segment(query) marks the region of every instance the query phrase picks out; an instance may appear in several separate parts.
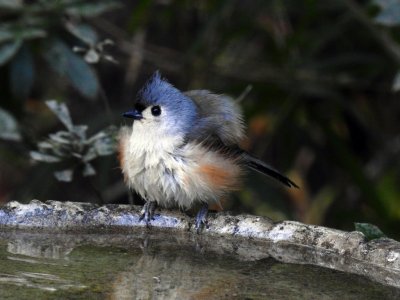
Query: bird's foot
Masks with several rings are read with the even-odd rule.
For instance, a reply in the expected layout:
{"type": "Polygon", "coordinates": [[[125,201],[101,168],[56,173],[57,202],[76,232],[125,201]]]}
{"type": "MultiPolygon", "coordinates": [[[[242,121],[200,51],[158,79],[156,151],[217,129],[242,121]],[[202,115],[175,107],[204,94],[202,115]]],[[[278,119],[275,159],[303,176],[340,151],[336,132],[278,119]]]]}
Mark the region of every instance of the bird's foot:
{"type": "Polygon", "coordinates": [[[145,222],[147,227],[151,226],[150,225],[151,220],[154,220],[154,213],[157,206],[157,203],[154,201],[147,201],[144,205],[142,211],[142,215],[140,216],[139,221],[145,220],[143,221],[145,222]]]}
{"type": "Polygon", "coordinates": [[[203,203],[203,204],[196,216],[195,224],[196,232],[199,234],[202,230],[204,227],[208,228],[208,223],[207,219],[208,215],[208,203],[203,203]]]}

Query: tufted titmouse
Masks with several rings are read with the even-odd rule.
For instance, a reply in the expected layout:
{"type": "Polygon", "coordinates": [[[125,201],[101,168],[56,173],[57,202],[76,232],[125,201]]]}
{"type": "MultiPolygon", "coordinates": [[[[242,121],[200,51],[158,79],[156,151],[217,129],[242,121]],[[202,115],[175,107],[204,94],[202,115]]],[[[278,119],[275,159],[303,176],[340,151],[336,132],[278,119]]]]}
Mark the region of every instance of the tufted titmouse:
{"type": "Polygon", "coordinates": [[[157,204],[167,207],[177,205],[182,208],[189,208],[198,203],[203,204],[197,215],[195,225],[198,232],[207,223],[208,204],[218,200],[223,194],[237,188],[238,180],[245,166],[272,177],[290,187],[298,187],[295,183],[266,164],[238,147],[244,135],[244,127],[241,111],[237,104],[229,97],[214,94],[206,90],[197,90],[181,92],[165,80],[156,72],[137,95],[136,103],[133,110],[126,112],[122,116],[134,119],[132,127],[122,127],[119,136],[119,155],[124,178],[129,187],[139,193],[146,201],[141,219],[149,225],[157,204]]]}

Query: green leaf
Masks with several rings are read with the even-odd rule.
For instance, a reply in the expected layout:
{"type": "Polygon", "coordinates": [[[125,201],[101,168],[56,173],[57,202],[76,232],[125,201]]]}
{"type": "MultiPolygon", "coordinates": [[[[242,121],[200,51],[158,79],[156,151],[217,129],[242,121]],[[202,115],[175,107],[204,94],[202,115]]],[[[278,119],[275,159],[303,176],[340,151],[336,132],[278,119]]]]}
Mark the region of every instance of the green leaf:
{"type": "Polygon", "coordinates": [[[59,171],[54,172],[54,174],[55,178],[59,181],[66,182],[71,182],[73,178],[73,170],[71,169],[65,169],[67,170],[59,171]]]}
{"type": "Polygon", "coordinates": [[[53,134],[49,134],[49,137],[51,141],[59,145],[69,145],[71,144],[71,140],[72,138],[70,132],[62,131],[58,131],[58,132],[53,134]]]}
{"type": "Polygon", "coordinates": [[[87,63],[85,63],[83,59],[74,53],[61,41],[58,40],[51,43],[45,55],[45,58],[51,67],[60,75],[66,77],[77,90],[84,96],[90,99],[94,99],[97,95],[99,91],[99,83],[95,73],[87,63]]]}
{"type": "Polygon", "coordinates": [[[121,7],[121,4],[116,2],[106,2],[100,3],[96,2],[98,3],[84,3],[73,6],[67,9],[66,12],[71,15],[79,17],[94,17],[99,15],[105,12],[121,7]]]}
{"type": "Polygon", "coordinates": [[[74,35],[76,37],[85,43],[85,44],[93,46],[98,42],[98,36],[95,30],[90,26],[85,24],[81,24],[67,23],[66,27],[68,31],[74,35]]]}
{"type": "Polygon", "coordinates": [[[10,67],[10,81],[11,91],[14,97],[21,99],[26,99],[29,95],[33,85],[34,77],[34,67],[32,55],[30,49],[25,45],[23,45],[15,57],[12,61],[10,67]]]}
{"type": "Polygon", "coordinates": [[[400,72],[397,72],[397,73],[393,81],[392,86],[392,90],[393,92],[397,92],[400,91],[400,72]]]}
{"type": "Polygon", "coordinates": [[[2,43],[6,41],[12,40],[14,39],[14,35],[13,31],[12,31],[4,26],[3,25],[0,29],[0,43],[2,43]]]}
{"type": "Polygon", "coordinates": [[[55,146],[52,143],[45,141],[41,142],[40,141],[37,145],[38,147],[41,151],[45,151],[53,148],[55,146]]]}
{"type": "Polygon", "coordinates": [[[67,107],[64,103],[60,103],[55,100],[49,100],[45,102],[48,107],[54,112],[59,119],[66,127],[69,131],[72,131],[73,127],[73,125],[71,117],[69,111],[67,107]]]}
{"type": "Polygon", "coordinates": [[[114,131],[115,130],[113,126],[112,126],[104,130],[99,132],[86,141],[88,142],[87,143],[91,145],[91,150],[94,150],[97,155],[100,156],[106,156],[115,153],[116,147],[116,141],[113,137],[114,131]]]}
{"type": "Polygon", "coordinates": [[[54,163],[62,161],[57,157],[52,155],[46,154],[39,152],[35,151],[31,151],[30,154],[31,158],[37,161],[39,161],[49,163],[54,163]]]}
{"type": "Polygon", "coordinates": [[[93,143],[97,140],[102,139],[107,137],[108,135],[105,131],[101,131],[92,136],[86,141],[88,145],[93,143]]]}
{"type": "Polygon", "coordinates": [[[0,9],[18,9],[22,8],[23,4],[23,0],[0,0],[0,9]]]}
{"type": "Polygon", "coordinates": [[[74,126],[71,132],[75,134],[77,136],[83,141],[84,140],[86,140],[86,134],[88,127],[87,125],[76,125],[78,126],[74,126]]]}
{"type": "Polygon", "coordinates": [[[26,40],[34,39],[39,38],[43,38],[47,36],[47,32],[45,30],[38,28],[25,28],[22,30],[20,30],[16,32],[16,36],[21,39],[26,40]]]}
{"type": "Polygon", "coordinates": [[[381,10],[379,14],[375,17],[375,21],[383,25],[392,26],[399,25],[400,23],[400,2],[397,0],[374,0],[373,2],[381,8],[381,10]]]}
{"type": "Polygon", "coordinates": [[[84,175],[82,176],[89,177],[87,176],[92,176],[96,175],[96,171],[90,163],[85,163],[84,169],[82,174],[84,175]]]}
{"type": "Polygon", "coordinates": [[[83,155],[82,161],[84,162],[88,162],[98,157],[98,155],[95,150],[94,148],[90,148],[84,156],[83,155]]]}
{"type": "Polygon", "coordinates": [[[8,24],[0,27],[0,43],[13,40],[29,40],[39,38],[43,38],[47,36],[47,34],[45,30],[39,28],[35,28],[31,26],[23,28],[24,29],[14,27],[13,24],[8,24]]]}
{"type": "Polygon", "coordinates": [[[96,141],[94,145],[94,149],[95,149],[99,156],[105,156],[113,154],[115,151],[115,146],[111,139],[109,138],[103,138],[105,139],[100,139],[96,141]]]}
{"type": "Polygon", "coordinates": [[[363,233],[368,241],[370,240],[386,237],[386,235],[375,225],[367,223],[354,223],[355,227],[355,230],[363,233]]]}
{"type": "Polygon", "coordinates": [[[14,41],[2,44],[0,47],[0,66],[1,66],[8,62],[17,52],[21,46],[22,45],[22,41],[20,40],[16,40],[14,41]]]}
{"type": "Polygon", "coordinates": [[[20,141],[21,137],[18,128],[17,122],[11,114],[4,110],[0,108],[0,138],[2,139],[16,141],[20,141]]]}

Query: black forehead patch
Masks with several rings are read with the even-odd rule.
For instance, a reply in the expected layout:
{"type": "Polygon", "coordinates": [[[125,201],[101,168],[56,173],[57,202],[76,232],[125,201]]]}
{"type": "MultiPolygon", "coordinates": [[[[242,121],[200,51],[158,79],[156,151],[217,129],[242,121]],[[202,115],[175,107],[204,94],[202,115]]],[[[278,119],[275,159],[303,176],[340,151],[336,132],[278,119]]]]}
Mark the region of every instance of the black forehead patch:
{"type": "Polygon", "coordinates": [[[145,110],[146,108],[146,107],[143,103],[139,102],[136,102],[134,107],[137,111],[141,112],[145,110]]]}

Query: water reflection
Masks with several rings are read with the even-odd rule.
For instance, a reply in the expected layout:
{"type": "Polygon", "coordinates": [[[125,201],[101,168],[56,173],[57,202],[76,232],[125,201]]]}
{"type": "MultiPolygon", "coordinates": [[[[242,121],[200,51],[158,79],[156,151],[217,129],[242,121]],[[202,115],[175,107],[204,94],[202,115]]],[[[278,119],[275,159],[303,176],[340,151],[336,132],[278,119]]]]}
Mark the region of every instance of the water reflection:
{"type": "Polygon", "coordinates": [[[0,284],[12,284],[17,286],[21,286],[33,288],[41,290],[53,292],[59,289],[82,288],[86,287],[83,285],[78,285],[70,281],[61,278],[55,275],[43,273],[17,272],[17,274],[11,275],[13,274],[0,273],[0,284]]]}
{"type": "Polygon", "coordinates": [[[335,299],[339,298],[358,299],[365,296],[369,299],[399,299],[400,291],[371,282],[364,278],[320,268],[302,265],[282,264],[268,257],[265,250],[250,244],[234,242],[225,244],[216,243],[216,238],[205,238],[194,235],[169,234],[143,231],[130,234],[45,234],[0,232],[0,299],[7,298],[19,299],[26,298],[32,299],[41,298],[49,293],[55,298],[91,299],[96,298],[125,299],[219,299],[223,298],[280,299],[294,298],[299,299],[322,298],[335,299]]]}
{"type": "Polygon", "coordinates": [[[226,272],[226,269],[222,269],[217,265],[209,265],[204,258],[204,262],[195,261],[190,263],[182,257],[166,257],[166,253],[155,256],[145,254],[131,266],[119,274],[113,284],[113,299],[207,299],[223,297],[238,294],[237,290],[240,285],[240,278],[233,272],[226,272]]]}
{"type": "Polygon", "coordinates": [[[37,272],[23,271],[21,270],[42,269],[44,265],[50,265],[54,266],[69,267],[66,263],[69,254],[74,249],[75,243],[67,243],[59,241],[55,243],[47,238],[42,238],[38,235],[26,234],[12,235],[2,240],[6,242],[5,253],[7,253],[6,260],[4,260],[4,255],[2,255],[3,262],[7,265],[7,261],[13,262],[12,267],[1,268],[0,279],[0,284],[4,284],[37,289],[43,291],[54,292],[58,290],[81,289],[85,288],[85,285],[71,281],[55,274],[44,272],[37,272]]]}
{"type": "Polygon", "coordinates": [[[12,254],[17,254],[32,257],[38,258],[59,259],[67,259],[69,254],[74,248],[75,245],[57,244],[53,244],[45,243],[49,240],[38,239],[34,239],[26,237],[22,237],[19,239],[13,240],[8,242],[7,247],[7,251],[12,254]]]}

